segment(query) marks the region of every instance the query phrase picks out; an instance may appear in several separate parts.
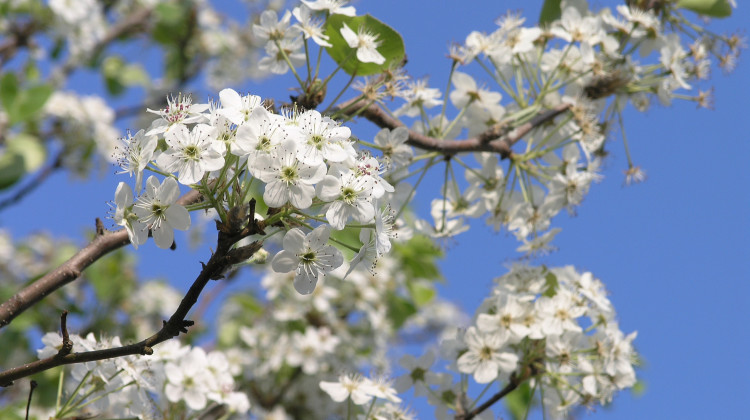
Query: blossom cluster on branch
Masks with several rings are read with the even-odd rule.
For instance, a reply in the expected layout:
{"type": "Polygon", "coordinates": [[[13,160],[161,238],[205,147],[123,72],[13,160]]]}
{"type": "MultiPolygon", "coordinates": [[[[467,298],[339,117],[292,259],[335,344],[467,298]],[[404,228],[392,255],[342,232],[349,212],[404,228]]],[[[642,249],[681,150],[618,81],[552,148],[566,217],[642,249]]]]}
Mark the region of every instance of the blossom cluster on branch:
{"type": "MultiPolygon", "coordinates": [[[[471,32],[463,44],[449,48],[449,86],[445,92],[407,74],[404,42],[396,30],[340,0],[303,0],[287,11],[262,4],[254,21],[241,27],[226,24],[208,2],[136,1],[39,3],[28,0],[7,10],[36,17],[23,24],[0,19],[13,36],[0,45],[0,65],[11,62],[19,50],[44,51],[33,38],[47,24],[49,39],[65,43],[66,59],[54,65],[48,82],[37,83],[32,72],[10,71],[0,76],[0,135],[9,138],[7,149],[27,164],[2,180],[1,189],[13,185],[43,162],[48,141],[57,140],[58,154],[48,171],[66,168],[86,176],[95,149],[131,179],[116,185],[110,218],[123,229],[111,233],[98,219],[93,241],[77,253],[41,237],[17,247],[0,231],[0,265],[21,291],[1,289],[0,326],[19,338],[27,335],[16,319],[45,301],[73,307],[82,319],[91,293],[108,304],[86,335],[69,334],[64,311],[60,331],[44,334],[38,361],[26,362],[14,351],[12,365],[0,372],[0,387],[36,373],[58,382],[56,402],[48,398],[29,411],[38,417],[103,416],[149,418],[317,418],[406,419],[431,415],[410,411],[399,394],[412,390],[414,397],[427,397],[437,419],[493,418],[493,405],[517,391],[529,393],[525,416],[538,404],[547,416],[564,419],[576,408],[610,404],[616,392],[635,386],[639,358],[632,344],[637,334],[622,332],[603,282],[574,268],[515,263],[501,276],[471,319],[438,293],[440,240],[460,236],[475,218],[512,234],[525,257],[532,258],[555,249],[550,243],[560,231],[552,219],[565,209],[572,214],[602,175],[612,130],[618,129],[627,158],[626,183],[643,181],[645,174],[630,156],[623,111],[630,105],[643,112],[656,100],[665,105],[682,98],[710,107],[710,92],[688,93],[708,77],[713,61],[730,71],[744,45],[742,37],[715,34],[689,19],[674,2],[634,2],[594,11],[582,0],[558,1],[559,13],[544,11],[539,25],[526,25],[520,14],[504,14],[493,33],[471,32]],[[163,283],[137,281],[131,260],[117,249],[129,243],[136,249],[152,238],[159,249],[175,248],[181,237],[175,231],[197,230],[214,219],[218,240],[185,296],[163,283]],[[102,98],[64,91],[66,77],[87,63],[100,68],[108,90],[114,96],[135,85],[149,88],[143,104],[115,112],[102,98]],[[106,50],[113,42],[143,33],[165,53],[165,81],[153,83],[142,67],[106,50]],[[225,87],[258,73],[293,76],[296,92],[288,103],[225,87]],[[250,266],[266,270],[257,287],[226,297],[212,331],[202,322],[208,303],[250,266]],[[202,103],[189,94],[173,93],[160,105],[165,91],[176,91],[203,73],[218,96],[202,103]],[[425,217],[413,203],[428,173],[439,170],[443,179],[425,217]],[[142,128],[114,145],[116,119],[139,114],[142,128]],[[392,347],[411,342],[424,345],[423,355],[403,355],[399,366],[391,363],[392,347]],[[364,118],[378,126],[371,134],[353,123],[364,118]],[[212,342],[212,351],[196,345],[203,332],[212,342]],[[320,69],[325,56],[336,66],[329,74],[320,69]],[[331,82],[339,72],[351,76],[342,86],[331,82]],[[75,284],[62,299],[54,292],[71,282],[75,284]],[[201,293],[215,279],[217,294],[201,293]]],[[[48,309],[36,312],[45,331],[56,328],[48,309]]],[[[34,182],[0,205],[0,209],[22,199],[34,182]]],[[[12,415],[23,412],[15,393],[12,415]]]]}

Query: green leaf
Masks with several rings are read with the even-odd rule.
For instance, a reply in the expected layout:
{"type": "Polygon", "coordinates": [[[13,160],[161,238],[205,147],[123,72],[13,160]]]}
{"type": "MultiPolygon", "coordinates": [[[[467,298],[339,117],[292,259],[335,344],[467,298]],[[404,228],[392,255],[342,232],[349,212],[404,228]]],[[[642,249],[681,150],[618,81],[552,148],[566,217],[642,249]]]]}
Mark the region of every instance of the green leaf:
{"type": "Polygon", "coordinates": [[[396,255],[400,262],[402,269],[408,278],[422,278],[430,280],[438,280],[442,278],[436,260],[443,257],[442,250],[434,244],[430,238],[420,235],[416,235],[408,241],[403,243],[394,243],[393,247],[396,255]]]}
{"type": "Polygon", "coordinates": [[[402,61],[405,55],[405,49],[403,40],[399,33],[374,17],[368,15],[352,17],[339,14],[333,14],[326,20],[326,33],[332,46],[326,49],[335,62],[340,65],[347,74],[362,76],[380,73],[384,70],[397,65],[402,61]],[[387,59],[383,64],[363,63],[356,58],[356,50],[350,47],[339,32],[345,23],[356,34],[361,26],[368,31],[377,35],[377,40],[382,43],[376,50],[387,59]]]}
{"type": "Polygon", "coordinates": [[[676,4],[678,8],[683,8],[697,13],[703,15],[718,18],[724,18],[730,16],[732,12],[732,8],[728,0],[678,0],[676,4]]]}
{"type": "Polygon", "coordinates": [[[403,297],[390,292],[387,298],[387,317],[392,320],[395,329],[399,329],[406,321],[406,320],[417,312],[416,308],[412,302],[403,297]]]}
{"type": "Polygon", "coordinates": [[[559,284],[555,274],[548,272],[545,277],[546,283],[546,289],[542,296],[553,297],[556,295],[559,284]]]}
{"type": "Polygon", "coordinates": [[[188,28],[187,21],[189,14],[190,8],[178,4],[168,3],[162,3],[155,7],[154,14],[156,22],[154,26],[153,33],[154,40],[164,45],[169,45],[174,44],[184,37],[188,28]]]}
{"type": "Polygon", "coordinates": [[[149,78],[147,73],[140,64],[128,64],[125,68],[120,76],[120,79],[123,84],[127,86],[141,85],[143,86],[148,85],[150,79],[149,78]]]}
{"type": "Polygon", "coordinates": [[[4,108],[9,111],[12,108],[18,94],[18,82],[17,77],[14,73],[10,72],[3,75],[0,79],[0,100],[4,108]]]}
{"type": "Polygon", "coordinates": [[[421,281],[407,281],[407,288],[410,295],[417,307],[421,307],[428,303],[432,301],[436,295],[436,292],[432,284],[421,281]]]}
{"type": "Polygon", "coordinates": [[[26,174],[24,160],[22,156],[16,153],[11,152],[6,149],[0,156],[0,190],[10,187],[20,180],[26,174]]]}
{"type": "Polygon", "coordinates": [[[102,64],[101,69],[108,92],[113,95],[119,95],[126,89],[120,79],[125,63],[121,57],[117,56],[110,56],[105,58],[102,64]]]}
{"type": "Polygon", "coordinates": [[[86,270],[85,274],[94,289],[98,301],[110,306],[118,304],[131,295],[135,285],[135,279],[133,269],[134,262],[132,256],[120,250],[100,259],[93,264],[86,270]]]}
{"type": "Polygon", "coordinates": [[[504,404],[514,420],[519,420],[527,418],[527,413],[530,409],[530,405],[532,404],[533,394],[528,382],[523,382],[518,388],[507,395],[504,399],[504,404]]]}
{"type": "Polygon", "coordinates": [[[549,24],[554,21],[561,17],[561,0],[545,0],[540,14],[539,23],[540,25],[549,24]]]}
{"type": "Polygon", "coordinates": [[[16,117],[18,121],[27,121],[33,118],[43,107],[52,94],[54,89],[51,85],[45,84],[33,86],[23,91],[17,99],[16,108],[15,106],[16,117]]]}
{"type": "Polygon", "coordinates": [[[5,149],[0,157],[0,189],[4,189],[13,185],[29,172],[33,172],[43,164],[46,158],[46,150],[39,140],[35,137],[28,134],[21,134],[8,140],[5,149]]]}

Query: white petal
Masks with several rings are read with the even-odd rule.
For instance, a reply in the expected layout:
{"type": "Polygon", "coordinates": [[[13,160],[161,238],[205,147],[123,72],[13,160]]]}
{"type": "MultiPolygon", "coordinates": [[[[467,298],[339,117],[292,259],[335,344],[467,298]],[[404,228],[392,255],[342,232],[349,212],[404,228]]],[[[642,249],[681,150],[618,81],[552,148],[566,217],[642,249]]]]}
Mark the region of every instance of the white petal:
{"type": "Polygon", "coordinates": [[[115,195],[115,203],[118,208],[122,208],[130,206],[133,202],[133,194],[132,190],[129,185],[125,184],[124,182],[120,182],[116,190],[115,195]]]}
{"type": "Polygon", "coordinates": [[[222,90],[219,94],[222,106],[222,107],[227,108],[242,108],[242,101],[241,97],[235,90],[227,88],[222,90]]]}
{"type": "MultiPolygon", "coordinates": [[[[289,199],[289,189],[285,186],[284,182],[279,181],[275,181],[267,184],[264,191],[263,198],[267,206],[277,208],[287,203],[289,199]]],[[[259,178],[263,178],[259,176],[259,178]]]]}
{"type": "Polygon", "coordinates": [[[298,228],[294,228],[287,232],[282,242],[283,244],[284,250],[291,252],[294,254],[298,254],[302,253],[305,249],[304,247],[305,237],[304,233],[298,228]]]}
{"type": "Polygon", "coordinates": [[[173,148],[177,149],[182,145],[190,143],[190,134],[187,127],[181,124],[177,124],[165,133],[165,140],[168,145],[173,148]]]}
{"type": "MultiPolygon", "coordinates": [[[[179,187],[176,180],[172,178],[166,178],[161,186],[161,190],[159,194],[159,199],[165,204],[170,204],[175,202],[179,196],[180,192],[179,187]]],[[[149,178],[150,182],[153,176],[149,178]]]]}
{"type": "Polygon", "coordinates": [[[283,250],[276,254],[272,261],[271,266],[274,271],[278,273],[285,273],[290,272],[296,269],[299,265],[299,260],[296,255],[286,250],[283,250]]]}
{"type": "Polygon", "coordinates": [[[162,223],[158,228],[152,228],[152,235],[154,239],[156,244],[159,248],[166,249],[170,248],[174,240],[174,232],[172,227],[166,223],[162,223]]]}
{"type": "Polygon", "coordinates": [[[319,250],[324,247],[327,243],[330,235],[330,227],[326,225],[321,225],[314,229],[307,237],[307,242],[312,250],[319,250]]]}
{"type": "Polygon", "coordinates": [[[301,294],[306,295],[311,294],[315,289],[317,282],[317,272],[309,272],[302,270],[294,279],[294,286],[296,291],[301,294]]]}
{"type": "Polygon", "coordinates": [[[343,402],[348,398],[349,394],[343,386],[338,382],[331,382],[321,381],[319,385],[322,390],[329,394],[333,401],[338,402],[343,402]]]}
{"type": "Polygon", "coordinates": [[[327,201],[332,201],[339,197],[341,190],[341,184],[338,178],[331,175],[327,175],[317,184],[316,189],[316,193],[318,197],[322,200],[327,201]]]}
{"type": "Polygon", "coordinates": [[[180,205],[176,204],[172,204],[167,208],[166,213],[166,220],[172,228],[180,230],[186,230],[190,227],[191,223],[190,215],[186,208],[180,205]]]}
{"type": "Polygon", "coordinates": [[[368,63],[383,64],[385,61],[385,57],[378,52],[376,48],[368,47],[359,47],[356,54],[358,60],[364,63],[368,63]]]}
{"type": "Polygon", "coordinates": [[[344,23],[340,31],[341,34],[351,49],[352,48],[356,48],[359,43],[359,39],[357,35],[344,23]]]}

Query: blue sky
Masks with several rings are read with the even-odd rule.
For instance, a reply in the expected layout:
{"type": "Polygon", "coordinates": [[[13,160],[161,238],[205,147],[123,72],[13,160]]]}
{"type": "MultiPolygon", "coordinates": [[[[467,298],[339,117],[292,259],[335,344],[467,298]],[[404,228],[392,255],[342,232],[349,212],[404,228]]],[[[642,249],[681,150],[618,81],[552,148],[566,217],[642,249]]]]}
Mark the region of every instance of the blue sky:
{"type": "MultiPolygon", "coordinates": [[[[638,329],[635,345],[647,363],[639,373],[647,387],[645,394],[637,398],[627,391],[617,395],[612,409],[601,409],[585,417],[598,419],[669,418],[695,419],[744,417],[748,410],[741,398],[750,394],[750,364],[746,353],[750,343],[750,244],[750,172],[747,167],[750,154],[750,120],[747,115],[750,102],[750,64],[742,56],[736,70],[728,76],[715,69],[710,84],[715,87],[715,110],[696,110],[694,103],[676,103],[670,108],[655,106],[647,113],[627,112],[626,121],[633,160],[648,172],[648,182],[624,188],[622,170],[627,168],[620,138],[614,135],[604,170],[604,182],[594,185],[574,218],[562,213],[553,222],[564,229],[554,241],[560,250],[534,262],[555,266],[573,264],[580,270],[590,271],[605,282],[625,333],[638,329]]],[[[380,1],[355,3],[359,14],[369,13],[394,27],[405,38],[409,73],[416,77],[429,76],[431,87],[445,87],[450,63],[445,57],[450,41],[462,42],[471,30],[493,31],[493,20],[509,10],[521,10],[529,23],[536,21],[541,2],[501,1],[380,1]]],[[[94,218],[104,216],[119,178],[112,177],[113,168],[103,178],[85,182],[71,180],[67,174],[58,174],[19,205],[0,213],[0,226],[19,236],[41,228],[80,239],[85,228],[92,228],[94,218]]],[[[489,291],[492,279],[504,273],[504,266],[518,257],[515,238],[493,232],[478,221],[449,247],[443,269],[447,282],[440,290],[470,314],[489,291]]],[[[162,276],[174,283],[194,277],[200,259],[207,259],[206,246],[196,250],[160,251],[150,243],[137,251],[143,276],[162,276]]],[[[282,99],[293,81],[290,75],[232,88],[282,99]]],[[[717,31],[747,30],[750,10],[742,3],[731,18],[711,23],[717,31]]],[[[429,202],[438,189],[433,184],[417,198],[429,202]]],[[[375,132],[363,124],[353,126],[354,131],[375,132]]],[[[70,87],[86,89],[81,79],[70,87]]]]}

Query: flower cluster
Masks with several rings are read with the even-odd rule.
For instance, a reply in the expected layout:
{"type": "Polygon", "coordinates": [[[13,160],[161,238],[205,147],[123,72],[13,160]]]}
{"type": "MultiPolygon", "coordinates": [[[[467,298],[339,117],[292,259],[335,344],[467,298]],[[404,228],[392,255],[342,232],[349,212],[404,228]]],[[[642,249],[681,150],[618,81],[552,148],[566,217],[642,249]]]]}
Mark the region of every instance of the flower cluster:
{"type": "MultiPolygon", "coordinates": [[[[637,333],[626,335],[620,330],[615,318],[615,313],[602,283],[588,272],[579,274],[572,266],[551,269],[514,264],[509,273],[497,279],[493,293],[478,309],[474,322],[468,329],[458,332],[455,337],[442,342],[442,356],[455,361],[454,370],[471,376],[479,384],[508,380],[513,373],[517,379],[528,373],[532,388],[540,388],[546,412],[563,419],[569,408],[581,404],[609,403],[615,392],[633,386],[636,380],[634,366],[637,360],[632,344],[637,333]]],[[[433,387],[430,395],[443,395],[445,389],[453,389],[454,396],[464,391],[441,374],[423,374],[431,370],[435,357],[431,352],[420,359],[406,358],[401,363],[408,373],[399,379],[397,389],[401,391],[413,386],[417,394],[426,394],[425,388],[433,387]]],[[[455,401],[435,398],[439,410],[446,411],[455,401]]]]}
{"type": "MultiPolygon", "coordinates": [[[[562,17],[545,28],[524,26],[524,19],[514,14],[509,14],[497,20],[497,29],[489,34],[476,31],[469,34],[463,45],[452,47],[450,56],[455,64],[448,95],[428,86],[426,80],[411,80],[397,94],[405,103],[394,112],[396,116],[422,117],[413,124],[414,131],[439,139],[453,140],[466,131],[471,138],[502,126],[516,145],[504,171],[497,153],[476,153],[473,159],[459,154],[451,160],[465,168],[465,182],[448,170],[441,197],[432,203],[431,214],[433,221],[419,221],[416,226],[420,232],[436,237],[454,236],[468,229],[467,218],[485,217],[488,224],[511,231],[521,243],[518,251],[536,253],[552,249],[549,243],[559,230],[552,227],[551,221],[563,208],[573,213],[588,192],[592,183],[601,179],[599,169],[606,152],[609,127],[619,126],[626,141],[621,113],[629,103],[639,110],[646,110],[653,98],[668,105],[674,97],[692,99],[702,106],[710,104],[709,93],[700,91],[696,97],[688,97],[678,90],[692,89],[694,83],[706,78],[713,55],[724,67],[735,61],[743,43],[736,37],[714,35],[695,26],[689,30],[664,28],[656,11],[621,5],[615,9],[589,10],[585,2],[562,2],[562,17]],[[568,108],[518,138],[514,129],[531,117],[563,107],[568,108]],[[489,87],[461,69],[476,61],[492,75],[489,87]],[[445,95],[460,113],[453,119],[446,115],[443,99],[445,95]],[[433,107],[441,110],[439,114],[431,114],[433,107]]],[[[628,151],[627,183],[644,180],[643,170],[634,164],[628,151]]],[[[680,14],[678,8],[668,13],[680,14]]]]}
{"type": "MultiPolygon", "coordinates": [[[[171,340],[155,348],[154,354],[147,357],[129,356],[75,365],[65,384],[66,396],[69,400],[55,416],[66,417],[66,413],[77,413],[83,415],[109,415],[125,417],[151,418],[153,411],[167,412],[170,404],[184,403],[190,412],[198,413],[213,403],[224,405],[230,412],[245,413],[250,409],[250,404],[246,394],[236,391],[234,377],[240,373],[239,366],[228,359],[225,353],[218,351],[207,353],[200,347],[183,346],[176,340],[171,340]],[[162,395],[165,399],[155,400],[154,395],[162,395]]],[[[91,333],[84,337],[72,333],[69,338],[73,343],[72,352],[84,352],[123,346],[118,337],[97,340],[91,333]]],[[[37,351],[39,359],[55,356],[63,345],[63,338],[57,333],[46,333],[41,340],[45,347],[37,351]]]]}
{"type": "MultiPolygon", "coordinates": [[[[377,258],[390,250],[392,218],[385,209],[388,204],[386,195],[396,190],[382,177],[386,169],[380,160],[365,152],[358,152],[350,138],[351,130],[314,110],[278,115],[264,107],[260,97],[252,95],[242,96],[230,88],[220,92],[220,104],[194,104],[189,96],[169,98],[167,108],[151,111],[159,116],[147,131],[142,130],[126,139],[119,158],[124,173],[135,175],[136,192],[140,192],[144,169],[171,175],[160,182],[154,175],[148,178],[144,192],[136,198],[128,184],[120,183],[115,194],[115,223],[125,227],[134,246],[145,243],[150,229],[158,247],[165,248],[172,246],[175,230],[186,230],[191,224],[186,208],[176,202],[179,194],[178,182],[212,197],[208,200],[221,215],[227,211],[220,203],[241,203],[252,181],[264,184],[262,198],[267,206],[284,210],[278,216],[299,223],[310,217],[317,220],[324,218],[329,223],[314,229],[307,237],[299,227],[286,233],[284,248],[273,260],[272,267],[279,272],[296,271],[295,284],[301,293],[312,293],[320,274],[340,266],[343,260],[342,253],[327,243],[331,229],[341,230],[351,222],[360,225],[367,236],[372,232],[373,241],[363,240],[365,249],[374,249],[377,258]],[[220,189],[217,185],[234,186],[220,189]]],[[[387,140],[398,150],[390,158],[402,163],[407,153],[401,145],[405,139],[401,134],[398,140],[387,140]]],[[[389,130],[379,133],[379,139],[389,139],[389,130]]]]}

